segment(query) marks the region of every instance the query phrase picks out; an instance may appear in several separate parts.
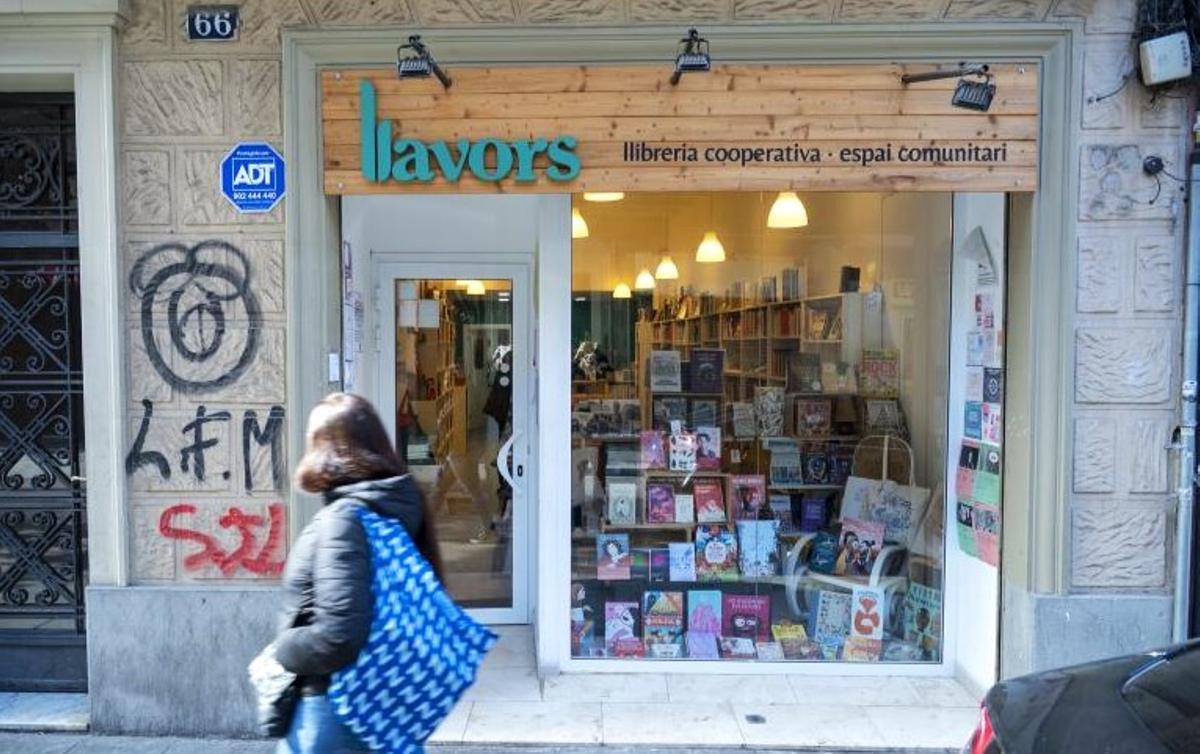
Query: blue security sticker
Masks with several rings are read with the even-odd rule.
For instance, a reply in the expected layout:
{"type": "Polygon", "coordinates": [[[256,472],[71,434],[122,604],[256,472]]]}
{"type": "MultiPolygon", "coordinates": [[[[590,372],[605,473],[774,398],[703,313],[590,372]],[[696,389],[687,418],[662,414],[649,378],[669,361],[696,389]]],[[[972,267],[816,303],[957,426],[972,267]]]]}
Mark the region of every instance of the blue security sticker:
{"type": "Polygon", "coordinates": [[[266,142],[248,142],[238,144],[221,161],[221,192],[240,213],[262,213],[271,211],[285,195],[286,186],[284,159],[275,148],[266,142]]]}

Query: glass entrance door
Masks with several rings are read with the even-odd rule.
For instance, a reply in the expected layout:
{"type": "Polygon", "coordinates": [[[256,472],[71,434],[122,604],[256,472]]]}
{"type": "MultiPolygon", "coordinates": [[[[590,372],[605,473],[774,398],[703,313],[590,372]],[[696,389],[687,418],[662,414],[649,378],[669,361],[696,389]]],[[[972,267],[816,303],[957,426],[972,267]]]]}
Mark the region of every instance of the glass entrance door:
{"type": "Polygon", "coordinates": [[[529,269],[522,265],[437,265],[386,263],[378,266],[380,342],[379,382],[381,411],[390,423],[400,453],[431,504],[444,565],[446,586],[456,600],[479,618],[494,623],[523,623],[528,621],[526,536],[528,473],[529,341],[529,269]]]}

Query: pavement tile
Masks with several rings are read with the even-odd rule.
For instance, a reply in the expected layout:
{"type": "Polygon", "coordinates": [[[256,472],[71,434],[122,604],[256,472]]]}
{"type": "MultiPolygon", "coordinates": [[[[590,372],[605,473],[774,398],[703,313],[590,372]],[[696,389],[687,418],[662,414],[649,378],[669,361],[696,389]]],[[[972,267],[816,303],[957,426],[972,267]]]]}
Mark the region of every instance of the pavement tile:
{"type": "Polygon", "coordinates": [[[735,705],[734,710],[737,723],[747,745],[753,747],[787,746],[792,747],[839,747],[852,748],[880,746],[885,740],[880,730],[865,717],[862,708],[840,705],[799,704],[787,706],[735,705]],[[760,717],[763,722],[750,722],[760,717]]]}
{"type": "Polygon", "coordinates": [[[726,675],[668,675],[667,680],[669,701],[679,703],[700,700],[738,704],[762,704],[767,705],[796,704],[797,700],[793,690],[786,677],[779,675],[738,676],[726,675]]]}
{"type": "Polygon", "coordinates": [[[547,678],[544,682],[543,690],[544,698],[548,701],[597,702],[609,701],[628,702],[665,702],[668,698],[667,680],[665,676],[653,674],[621,674],[598,673],[594,674],[564,674],[547,678]]]}
{"type": "Polygon", "coordinates": [[[666,745],[702,742],[704,746],[740,746],[744,741],[729,705],[697,702],[685,704],[659,704],[604,702],[603,706],[603,740],[606,745],[666,745]]]}
{"type": "Polygon", "coordinates": [[[538,702],[542,700],[540,681],[535,670],[531,668],[507,668],[480,674],[475,682],[464,695],[463,701],[516,702],[538,702]]]}
{"type": "Polygon", "coordinates": [[[962,746],[969,738],[978,720],[978,709],[968,707],[944,708],[918,706],[914,707],[872,707],[866,709],[866,717],[880,730],[886,732],[888,743],[896,747],[932,746],[941,747],[962,746]]]}
{"type": "Polygon", "coordinates": [[[545,745],[550,744],[598,744],[601,740],[601,705],[597,703],[544,702],[537,704],[518,702],[477,702],[472,706],[463,738],[464,743],[525,744],[545,745]]]}

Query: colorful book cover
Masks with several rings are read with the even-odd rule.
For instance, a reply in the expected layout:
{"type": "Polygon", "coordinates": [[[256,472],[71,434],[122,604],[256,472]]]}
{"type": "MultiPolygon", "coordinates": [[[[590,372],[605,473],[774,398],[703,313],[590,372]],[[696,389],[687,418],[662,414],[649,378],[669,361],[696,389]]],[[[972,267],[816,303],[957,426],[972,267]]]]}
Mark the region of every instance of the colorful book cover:
{"type": "Polygon", "coordinates": [[[803,484],[802,457],[798,443],[793,440],[788,441],[772,442],[770,448],[770,459],[769,474],[771,485],[778,486],[790,486],[803,484]]]}
{"type": "Polygon", "coordinates": [[[724,594],[722,602],[722,636],[747,638],[756,641],[770,641],[770,596],[766,594],[745,595],[741,594],[724,594]]]}
{"type": "Polygon", "coordinates": [[[835,570],[835,574],[859,577],[866,577],[870,575],[884,542],[885,527],[883,523],[847,517],[843,516],[838,558],[835,570]]]}
{"type": "Polygon", "coordinates": [[[647,656],[657,658],[678,658],[683,656],[684,642],[684,625],[683,592],[673,591],[647,590],[643,596],[643,636],[646,647],[647,656]]]}
{"type": "Polygon", "coordinates": [[[651,548],[645,547],[635,547],[630,550],[631,579],[645,581],[649,581],[650,577],[650,552],[651,548]]]}
{"type": "Polygon", "coordinates": [[[736,538],[728,527],[720,525],[704,525],[697,528],[695,543],[696,551],[697,575],[699,581],[736,581],[738,577],[738,548],[736,538]]]}
{"type": "Polygon", "coordinates": [[[981,407],[981,438],[983,442],[998,445],[1003,443],[1002,406],[998,403],[984,403],[981,407]]]}
{"type": "Polygon", "coordinates": [[[817,532],[825,526],[829,514],[831,499],[831,495],[826,493],[806,493],[798,499],[800,504],[798,531],[805,533],[817,532]]]}
{"type": "Polygon", "coordinates": [[[870,639],[882,640],[886,618],[885,613],[885,596],[882,588],[863,586],[854,588],[851,597],[851,612],[850,635],[870,639]]]}
{"type": "Polygon", "coordinates": [[[955,489],[957,498],[963,500],[970,500],[973,495],[975,471],[957,466],[956,473],[955,489]]]}
{"type": "Polygon", "coordinates": [[[905,598],[905,640],[916,647],[921,655],[919,659],[928,660],[937,660],[939,650],[942,624],[941,591],[915,582],[910,585],[905,598]]]}
{"type": "Polygon", "coordinates": [[[802,399],[795,402],[795,413],[796,433],[797,437],[822,437],[830,435],[832,430],[832,401],[828,399],[802,399]]]}
{"type": "Polygon", "coordinates": [[[605,643],[611,654],[621,641],[636,640],[641,643],[640,633],[639,606],[637,602],[629,601],[610,601],[605,603],[605,643]]]}
{"type": "Polygon", "coordinates": [[[699,479],[694,482],[693,490],[696,513],[696,522],[701,523],[717,523],[726,521],[727,517],[722,486],[719,480],[711,479],[699,479]]]}
{"type": "Polygon", "coordinates": [[[761,641],[756,642],[756,651],[757,659],[761,661],[781,661],[786,660],[781,643],[772,641],[765,642],[761,641]]]}
{"type": "Polygon", "coordinates": [[[771,516],[779,523],[779,534],[790,534],[800,531],[797,527],[792,508],[792,494],[769,494],[768,505],[771,516]]]}
{"type": "Polygon", "coordinates": [[[705,398],[707,399],[692,399],[691,404],[691,426],[697,428],[705,426],[713,426],[718,425],[720,420],[719,413],[719,404],[717,400],[705,398]]]}
{"type": "Polygon", "coordinates": [[[980,447],[978,443],[964,440],[961,446],[958,467],[973,470],[978,469],[980,460],[980,447]]]}
{"type": "Polygon", "coordinates": [[[718,635],[713,633],[700,633],[689,631],[686,636],[687,654],[690,659],[719,659],[718,635]]]}
{"type": "Polygon", "coordinates": [[[721,428],[714,426],[697,426],[695,435],[697,439],[696,468],[703,470],[717,470],[721,469],[721,428]]]}
{"type": "Polygon", "coordinates": [[[755,659],[756,655],[755,641],[750,638],[721,636],[719,642],[721,659],[755,659]]]}
{"type": "Polygon", "coordinates": [[[735,402],[730,404],[731,421],[733,428],[734,436],[738,438],[753,438],[756,434],[756,423],[753,404],[745,402],[735,402]]]}
{"type": "Polygon", "coordinates": [[[966,402],[964,412],[964,436],[977,440],[981,439],[983,418],[982,415],[982,404],[974,402],[966,402]]]}
{"type": "Polygon", "coordinates": [[[974,507],[972,503],[960,500],[957,504],[956,513],[958,541],[960,550],[966,554],[973,557],[977,554],[974,526],[974,507]]]}
{"type": "Polygon", "coordinates": [[[669,468],[673,471],[691,472],[697,469],[697,455],[698,447],[696,435],[690,432],[682,431],[670,435],[669,442],[669,468]]]}
{"type": "Polygon", "coordinates": [[[802,455],[802,466],[801,475],[803,484],[816,485],[826,485],[830,483],[830,463],[828,453],[823,446],[805,448],[802,455]]]}
{"type": "Polygon", "coordinates": [[[646,514],[648,523],[673,523],[675,519],[675,497],[673,487],[669,482],[648,482],[646,486],[646,501],[647,505],[646,514]]]}
{"type": "Polygon", "coordinates": [[[730,484],[732,497],[735,507],[734,518],[739,519],[757,519],[767,501],[766,492],[766,479],[761,475],[736,475],[731,477],[730,484]]]}
{"type": "Polygon", "coordinates": [[[609,481],[608,486],[607,517],[610,523],[618,525],[636,524],[637,496],[637,482],[625,482],[609,481]]]}
{"type": "Polygon", "coordinates": [[[794,623],[790,621],[782,621],[771,625],[771,636],[779,646],[784,659],[808,659],[803,656],[810,651],[804,646],[810,644],[807,632],[802,624],[794,623]]]}
{"type": "Polygon", "coordinates": [[[882,651],[882,640],[858,636],[850,636],[845,641],[842,652],[841,660],[848,662],[875,662],[881,659],[882,651]]]}
{"type": "Polygon", "coordinates": [[[863,401],[865,412],[864,430],[869,433],[895,435],[902,436],[906,433],[899,401],[894,399],[868,399],[863,401]]]}
{"type": "Polygon", "coordinates": [[[683,390],[682,379],[681,356],[679,351],[651,351],[649,363],[649,371],[650,391],[655,392],[679,392],[683,390]]]}
{"type": "Polygon", "coordinates": [[[676,492],[674,497],[675,507],[675,523],[695,523],[694,496],[690,493],[676,492]]]}
{"type": "Polygon", "coordinates": [[[991,474],[1000,475],[1001,471],[1001,451],[1000,447],[992,445],[981,446],[980,467],[980,471],[991,474]]]}
{"type": "Polygon", "coordinates": [[[664,547],[649,548],[648,574],[650,582],[666,582],[670,580],[670,553],[668,548],[664,547]]]}
{"type": "Polygon", "coordinates": [[[986,563],[998,567],[999,559],[999,536],[1000,524],[999,509],[993,505],[976,502],[974,514],[974,524],[977,556],[986,563]]]}
{"type": "Polygon", "coordinates": [[[822,362],[821,367],[821,383],[823,392],[833,394],[853,394],[858,392],[858,383],[853,366],[845,362],[822,362]]]}
{"type": "Polygon", "coordinates": [[[687,594],[687,629],[689,633],[720,635],[722,628],[722,592],[715,590],[689,590],[687,594]]]}
{"type": "Polygon", "coordinates": [[[640,454],[642,468],[651,470],[666,469],[667,465],[667,459],[666,446],[663,434],[657,431],[642,431],[640,435],[640,454]]]}
{"type": "Polygon", "coordinates": [[[820,355],[816,353],[795,351],[789,355],[787,363],[786,386],[786,391],[790,393],[822,393],[821,362],[820,355]]]}
{"type": "Polygon", "coordinates": [[[982,470],[975,473],[972,497],[976,502],[994,506],[999,504],[1001,479],[998,474],[992,474],[982,470]]]}
{"type": "Polygon", "coordinates": [[[830,532],[818,531],[812,541],[809,562],[810,569],[816,573],[833,574],[837,566],[839,551],[839,538],[830,532]]]}
{"type": "Polygon", "coordinates": [[[721,394],[723,390],[724,351],[719,349],[704,349],[696,348],[691,350],[691,390],[696,393],[713,394],[721,394]]]}
{"type": "Polygon", "coordinates": [[[783,387],[773,386],[756,386],[754,390],[754,411],[757,421],[757,428],[759,436],[766,437],[778,437],[784,434],[785,394],[783,387]]]}
{"type": "Polygon", "coordinates": [[[899,398],[899,353],[894,350],[864,350],[861,358],[859,387],[863,397],[899,398]]]}
{"type": "Polygon", "coordinates": [[[828,590],[820,590],[815,609],[813,612],[811,636],[820,643],[834,638],[840,644],[849,633],[851,613],[851,595],[844,592],[828,590]]]}
{"type": "Polygon", "coordinates": [[[983,368],[982,397],[982,401],[989,403],[1001,403],[1003,400],[1004,388],[1004,373],[1001,368],[983,368]]]}
{"type": "Polygon", "coordinates": [[[687,421],[687,398],[676,396],[668,397],[655,397],[652,402],[652,428],[662,432],[670,432],[674,426],[684,426],[687,421]]]}
{"type": "Polygon", "coordinates": [[[741,520],[736,523],[739,543],[739,557],[741,574],[743,578],[769,577],[777,574],[779,567],[779,521],[771,519],[761,520],[741,520]]]}
{"type": "Polygon", "coordinates": [[[668,572],[670,582],[696,582],[696,552],[693,544],[689,542],[673,542],[668,544],[669,561],[668,572]]]}
{"type": "Polygon", "coordinates": [[[597,580],[629,580],[631,575],[632,560],[630,550],[629,534],[620,533],[604,533],[596,535],[597,565],[597,580]]]}
{"type": "Polygon", "coordinates": [[[854,448],[843,445],[835,445],[828,450],[829,464],[829,484],[838,486],[845,485],[851,474],[853,466],[854,448]]]}

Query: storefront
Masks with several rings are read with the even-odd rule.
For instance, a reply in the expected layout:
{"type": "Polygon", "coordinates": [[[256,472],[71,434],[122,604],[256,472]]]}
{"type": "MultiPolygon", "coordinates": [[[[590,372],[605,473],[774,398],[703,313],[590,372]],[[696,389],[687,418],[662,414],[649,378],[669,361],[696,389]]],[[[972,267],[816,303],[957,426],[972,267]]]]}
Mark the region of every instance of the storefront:
{"type": "Polygon", "coordinates": [[[991,65],[986,73],[955,75],[959,67],[912,63],[721,65],[672,80],[670,65],[501,66],[455,67],[449,88],[434,78],[398,78],[392,69],[327,69],[320,72],[324,189],[341,210],[342,387],[367,394],[380,406],[438,513],[451,591],[487,621],[536,624],[540,666],[568,671],[800,672],[821,664],[866,673],[966,675],[975,687],[990,685],[997,671],[1008,237],[1009,196],[1036,190],[1039,64],[1032,59],[991,65]],[[983,110],[955,102],[957,87],[975,83],[995,95],[983,110]],[[904,77],[948,69],[932,82],[904,77]]]}

